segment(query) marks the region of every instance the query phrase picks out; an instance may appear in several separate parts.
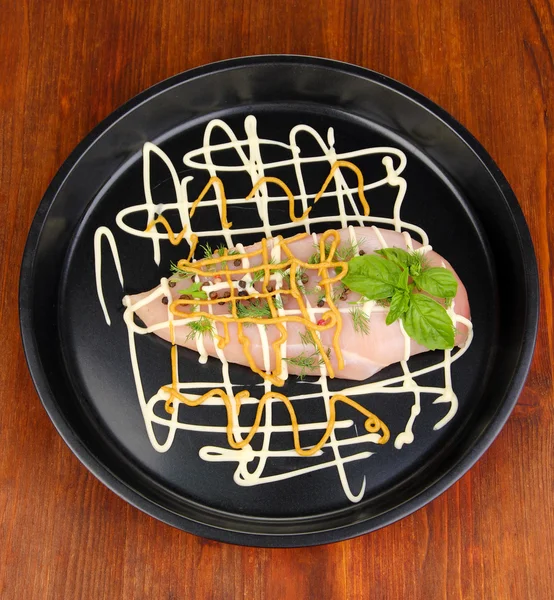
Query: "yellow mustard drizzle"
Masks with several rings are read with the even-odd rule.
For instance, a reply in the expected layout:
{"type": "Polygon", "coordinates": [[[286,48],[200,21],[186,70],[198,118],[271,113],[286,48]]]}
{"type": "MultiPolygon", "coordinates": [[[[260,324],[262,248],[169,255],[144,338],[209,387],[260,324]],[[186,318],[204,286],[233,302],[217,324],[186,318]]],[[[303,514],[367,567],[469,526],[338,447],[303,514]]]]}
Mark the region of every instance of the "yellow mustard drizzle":
{"type": "MultiPolygon", "coordinates": [[[[356,402],[344,395],[338,394],[332,396],[329,403],[329,417],[326,429],[318,443],[308,449],[301,448],[299,426],[293,405],[288,397],[280,393],[272,391],[265,393],[261,398],[257,407],[255,419],[246,437],[239,442],[235,441],[233,433],[233,408],[228,394],[221,389],[214,389],[207,392],[198,398],[192,399],[176,391],[173,386],[163,386],[162,390],[170,395],[170,400],[177,400],[188,406],[195,407],[200,405],[207,400],[214,397],[219,397],[224,403],[227,414],[227,424],[226,428],[228,444],[232,449],[241,449],[250,443],[260,426],[265,406],[268,400],[273,399],[279,400],[284,403],[289,413],[293,435],[295,451],[301,456],[312,456],[322,448],[329,438],[334,428],[336,420],[336,403],[340,401],[352,407],[367,417],[364,424],[365,429],[370,433],[382,432],[378,444],[385,444],[390,438],[389,428],[378,417],[356,402]]],[[[237,417],[240,413],[241,402],[250,396],[246,389],[234,395],[237,417]]],[[[171,407],[169,412],[173,412],[175,408],[171,407]]]]}
{"type": "MultiPolygon", "coordinates": [[[[257,181],[245,199],[249,200],[253,198],[261,186],[267,183],[277,184],[285,193],[289,202],[289,215],[292,222],[303,221],[311,211],[313,207],[323,195],[332,180],[335,173],[339,168],[348,168],[356,174],[358,183],[358,193],[365,217],[369,215],[370,209],[364,191],[364,183],[362,171],[353,163],[343,160],[339,160],[332,165],[329,173],[319,192],[315,195],[313,205],[307,208],[298,218],[295,214],[295,197],[291,190],[281,179],[270,176],[264,176],[257,181]]],[[[189,219],[193,216],[200,202],[206,195],[211,187],[219,188],[221,199],[221,222],[223,228],[228,229],[232,228],[232,222],[227,221],[227,198],[222,180],[216,176],[212,176],[199,195],[192,203],[189,213],[189,219]]],[[[175,234],[164,217],[160,215],[146,226],[145,232],[149,231],[159,223],[166,229],[170,243],[177,246],[186,234],[186,225],[179,234],[175,234]]]]}
{"type": "Polygon", "coordinates": [[[179,234],[175,234],[169,224],[167,220],[163,215],[160,215],[148,224],[145,230],[147,232],[154,228],[157,223],[161,224],[166,230],[168,235],[168,239],[171,244],[177,246],[182,240],[186,231],[185,227],[179,234]]]}
{"type": "Polygon", "coordinates": [[[205,196],[211,187],[218,187],[221,195],[221,222],[223,227],[228,229],[232,227],[232,222],[227,222],[227,200],[223,183],[220,178],[216,176],[212,176],[198,197],[192,204],[189,214],[190,218],[193,216],[198,205],[205,196]]]}
{"type": "MultiPolygon", "coordinates": [[[[178,267],[200,277],[225,277],[230,296],[223,300],[230,303],[231,315],[219,315],[197,309],[193,314],[195,318],[203,317],[223,326],[223,336],[214,326],[214,335],[218,348],[223,349],[230,343],[229,322],[237,325],[238,339],[251,370],[278,387],[283,386],[282,371],[282,347],[288,336],[285,323],[295,322],[303,324],[309,331],[329,377],[333,378],[335,374],[331,361],[317,333],[335,327],[332,344],[336,357],[339,370],[344,369],[344,360],[339,343],[342,326],[342,317],[332,298],[332,285],[340,281],[348,271],[347,261],[333,260],[341,239],[337,230],[328,230],[319,237],[319,263],[308,263],[295,258],[288,244],[306,237],[306,233],[298,234],[285,241],[280,235],[275,241],[287,258],[278,264],[271,264],[266,238],[262,239],[260,249],[234,256],[242,260],[261,256],[261,265],[227,269],[228,249],[218,256],[193,262],[193,257],[198,241],[197,235],[191,235],[189,257],[178,262],[178,267]],[[275,367],[271,374],[257,367],[250,349],[250,340],[243,330],[244,324],[276,325],[280,335],[272,344],[275,360],[275,367]],[[318,285],[324,290],[329,309],[316,324],[311,319],[302,293],[298,288],[296,274],[299,268],[306,270],[316,270],[320,278],[318,285]],[[250,274],[264,270],[261,293],[238,296],[231,276],[250,274]],[[237,303],[254,299],[266,300],[271,314],[270,318],[238,317],[237,303]],[[277,295],[289,295],[296,300],[301,314],[280,316],[274,300],[277,295]],[[290,269],[290,289],[281,288],[269,292],[268,287],[272,271],[281,271],[290,269]],[[212,270],[205,269],[223,263],[224,269],[212,270]],[[335,269],[336,276],[329,276],[329,269],[335,269]]],[[[259,401],[254,422],[245,438],[239,442],[235,441],[233,409],[229,395],[221,389],[212,389],[196,399],[190,398],[179,392],[178,359],[174,325],[170,319],[171,362],[172,384],[160,388],[168,394],[164,409],[170,414],[174,413],[174,401],[193,407],[200,405],[210,398],[219,397],[225,405],[227,414],[227,437],[230,448],[240,449],[249,444],[259,429],[266,404],[271,399],[283,401],[289,413],[296,452],[302,456],[312,456],[323,447],[331,435],[336,422],[336,402],[343,402],[366,416],[364,427],[370,433],[382,432],[378,444],[385,444],[390,438],[389,429],[378,417],[350,398],[341,394],[334,394],[329,401],[329,416],[326,429],[318,443],[309,449],[302,448],[297,417],[292,403],[288,397],[276,391],[266,392],[259,401]]],[[[358,176],[358,192],[366,217],[369,213],[369,207],[363,191],[363,177],[359,168],[347,161],[336,161],[319,193],[314,197],[314,205],[322,196],[339,167],[350,168],[358,176]]],[[[286,184],[275,177],[263,177],[255,185],[246,200],[252,199],[263,183],[275,183],[284,190],[289,200],[289,217],[295,222],[306,218],[313,206],[306,209],[299,218],[294,213],[294,196],[286,184]]],[[[227,221],[227,205],[223,184],[219,178],[212,177],[192,206],[190,212],[191,217],[211,186],[219,186],[222,202],[222,227],[229,228],[233,225],[227,221]]],[[[222,299],[196,299],[177,299],[170,304],[169,309],[174,317],[184,318],[178,307],[184,305],[208,306],[220,303],[222,299]]],[[[169,242],[176,246],[185,236],[186,227],[176,236],[165,218],[161,215],[147,225],[146,232],[159,223],[167,230],[169,242]]],[[[236,413],[238,418],[242,401],[251,396],[246,389],[234,395],[236,413]]]]}
{"type": "MultiPolygon", "coordinates": [[[[178,261],[178,267],[195,275],[206,277],[225,277],[228,285],[230,296],[223,301],[230,302],[231,315],[219,315],[201,310],[194,311],[194,317],[204,317],[223,326],[224,335],[214,334],[218,348],[223,349],[230,342],[229,323],[233,322],[237,324],[239,341],[251,370],[278,387],[284,386],[284,381],[281,377],[282,367],[282,346],[287,340],[287,331],[283,324],[289,322],[298,322],[310,330],[318,351],[326,367],[329,377],[335,377],[334,368],[319,338],[315,333],[334,327],[333,344],[339,370],[345,367],[339,340],[342,324],[342,318],[338,309],[333,302],[331,286],[346,275],[348,268],[347,262],[333,260],[336,249],[340,241],[340,236],[336,230],[329,230],[321,235],[320,244],[320,262],[312,264],[301,261],[294,257],[288,246],[292,242],[303,238],[308,234],[299,234],[289,239],[288,243],[281,237],[277,238],[277,243],[288,257],[286,261],[276,264],[271,264],[267,246],[267,239],[263,239],[260,248],[251,252],[233,256],[250,259],[256,257],[261,257],[261,265],[228,269],[225,260],[228,256],[226,249],[221,256],[192,262],[186,258],[178,261]],[[274,370],[269,374],[257,367],[249,349],[250,341],[243,331],[244,323],[274,325],[278,328],[280,335],[272,344],[276,362],[274,370]],[[329,308],[321,317],[325,324],[319,325],[311,320],[302,294],[297,285],[296,272],[299,267],[318,271],[322,277],[318,284],[324,289],[329,308]],[[242,275],[264,270],[261,292],[238,297],[230,275],[242,275]],[[268,304],[272,316],[266,318],[238,317],[236,303],[252,299],[265,300],[268,304]],[[274,300],[276,295],[291,295],[297,302],[301,315],[287,315],[279,316],[274,300]],[[287,270],[291,272],[289,289],[281,288],[270,292],[267,288],[272,271],[287,270]],[[225,265],[224,269],[207,271],[205,268],[220,263],[225,265]],[[332,238],[328,256],[325,255],[326,240],[332,238]],[[331,268],[341,271],[333,277],[329,277],[328,272],[331,268]]],[[[183,314],[178,307],[194,304],[201,307],[218,304],[222,298],[211,299],[178,299],[173,301],[169,308],[173,315],[183,319],[183,314]]]]}
{"type": "Polygon", "coordinates": [[[314,200],[314,205],[320,199],[330,183],[337,169],[341,167],[349,168],[351,170],[356,174],[358,183],[358,194],[364,210],[364,215],[368,216],[370,212],[370,208],[364,193],[364,181],[362,172],[358,167],[349,161],[339,160],[332,165],[330,172],[321,189],[315,197],[314,200]]]}

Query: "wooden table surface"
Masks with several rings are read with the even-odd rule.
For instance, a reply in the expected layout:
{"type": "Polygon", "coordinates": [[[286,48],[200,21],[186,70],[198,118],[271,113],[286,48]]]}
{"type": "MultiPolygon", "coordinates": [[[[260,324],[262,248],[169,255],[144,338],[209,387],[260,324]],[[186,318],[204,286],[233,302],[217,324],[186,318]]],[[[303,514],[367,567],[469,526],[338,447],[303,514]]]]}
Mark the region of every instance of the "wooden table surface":
{"type": "Polygon", "coordinates": [[[230,599],[234,598],[401,599],[554,599],[553,386],[554,342],[553,282],[554,88],[554,9],[550,0],[373,0],[369,1],[231,0],[70,1],[0,0],[0,200],[5,212],[0,224],[0,299],[2,343],[0,372],[0,598],[5,599],[230,599]],[[406,83],[444,107],[480,140],[500,166],[519,198],[534,240],[542,285],[542,314],[537,349],[526,387],[506,427],[476,466],[444,494],[414,514],[380,531],[346,542],[307,549],[254,549],[206,541],[164,525],[127,504],[93,477],[63,443],[40,404],[25,364],[18,328],[17,295],[18,273],[27,232],[40,198],[57,169],[79,140],[112,110],[151,84],[191,67],[225,58],[262,53],[291,53],[323,56],[364,65],[406,83]]]}

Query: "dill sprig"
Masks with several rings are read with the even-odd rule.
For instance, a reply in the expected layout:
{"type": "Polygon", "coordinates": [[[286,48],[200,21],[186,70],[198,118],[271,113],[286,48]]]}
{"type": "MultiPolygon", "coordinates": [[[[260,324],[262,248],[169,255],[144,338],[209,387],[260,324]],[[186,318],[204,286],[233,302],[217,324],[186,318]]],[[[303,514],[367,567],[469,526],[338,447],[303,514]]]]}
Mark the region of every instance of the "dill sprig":
{"type": "MultiPolygon", "coordinates": [[[[239,319],[247,319],[245,318],[260,319],[271,318],[272,316],[270,307],[266,300],[253,299],[250,303],[237,303],[236,305],[237,315],[239,319]]],[[[253,325],[254,323],[248,322],[243,325],[248,326],[253,325]]]]}
{"type": "Polygon", "coordinates": [[[336,304],[340,300],[347,288],[346,287],[342,282],[340,282],[335,286],[333,287],[331,297],[333,303],[336,304]]]}
{"type": "MultiPolygon", "coordinates": [[[[350,241],[347,243],[341,243],[336,249],[333,258],[334,261],[341,262],[347,262],[353,258],[359,251],[359,247],[363,244],[365,240],[363,237],[354,242],[350,241]]],[[[308,264],[317,264],[321,262],[321,256],[319,250],[319,244],[313,244],[317,251],[312,254],[308,260],[308,264]]],[[[325,256],[328,257],[331,249],[331,244],[326,243],[324,247],[325,256]]]]}
{"type": "Polygon", "coordinates": [[[274,307],[278,310],[284,309],[283,308],[283,303],[281,295],[276,295],[274,296],[273,297],[273,301],[274,307]]]}
{"type": "MultiPolygon", "coordinates": [[[[271,309],[267,300],[254,299],[248,303],[237,302],[236,306],[237,316],[240,319],[268,319],[272,318],[271,309]]],[[[275,295],[273,298],[273,304],[276,309],[279,310],[283,308],[283,303],[280,295],[275,295]]],[[[253,325],[256,323],[249,322],[244,323],[245,326],[253,325]]]]}
{"type": "Polygon", "coordinates": [[[194,274],[191,272],[181,268],[176,264],[172,261],[170,261],[170,268],[171,272],[184,278],[186,277],[190,277],[194,274]]]}
{"type": "Polygon", "coordinates": [[[190,330],[186,338],[187,341],[204,335],[208,335],[211,339],[214,333],[213,324],[209,318],[205,317],[200,317],[198,320],[192,321],[187,324],[189,326],[190,330]]]}
{"type": "Polygon", "coordinates": [[[203,258],[207,260],[214,258],[214,252],[211,247],[209,243],[204,244],[206,245],[201,245],[200,248],[202,249],[203,253],[203,258]]]}
{"type": "MultiPolygon", "coordinates": [[[[264,279],[265,273],[265,269],[261,269],[254,271],[251,275],[252,279],[252,283],[255,283],[260,281],[264,279]]],[[[271,265],[275,265],[277,261],[273,258],[271,258],[268,264],[270,267],[270,271],[274,269],[271,270],[271,265]]],[[[277,272],[280,270],[275,269],[273,271],[277,272]]]]}
{"type": "Polygon", "coordinates": [[[343,262],[347,262],[353,258],[359,251],[359,247],[365,242],[365,238],[360,238],[354,242],[350,242],[338,247],[335,253],[336,260],[343,262]]]}
{"type": "Polygon", "coordinates": [[[370,318],[361,306],[354,306],[349,311],[352,318],[354,330],[359,334],[368,335],[370,331],[370,318]]]}
{"type": "MultiPolygon", "coordinates": [[[[228,250],[224,244],[220,243],[215,250],[212,249],[209,243],[200,246],[203,252],[203,259],[208,260],[216,258],[224,257],[225,250],[227,252],[227,256],[233,256],[241,254],[235,249],[228,250]]],[[[211,265],[207,265],[206,269],[211,271],[216,270],[216,263],[211,265]]],[[[227,261],[222,259],[221,263],[223,266],[227,266],[227,261]]]]}
{"type": "MultiPolygon", "coordinates": [[[[306,268],[298,268],[295,272],[296,284],[297,288],[303,293],[306,293],[305,285],[303,284],[302,279],[306,272],[306,268]]],[[[282,277],[283,281],[290,290],[291,284],[290,267],[289,269],[279,271],[282,277]]]]}
{"type": "Polygon", "coordinates": [[[313,331],[307,328],[306,329],[304,333],[299,333],[299,336],[303,345],[308,346],[312,345],[312,346],[316,347],[316,342],[315,340],[313,331]]]}
{"type": "MultiPolygon", "coordinates": [[[[227,252],[226,256],[235,256],[240,254],[239,250],[233,249],[227,249],[227,247],[222,243],[220,243],[217,248],[214,254],[217,253],[217,257],[224,257],[225,255],[226,250],[227,252]]],[[[221,263],[223,266],[227,266],[227,261],[222,259],[221,263]]]]}
{"type": "MultiPolygon", "coordinates": [[[[317,350],[310,354],[305,351],[295,357],[285,358],[284,359],[287,363],[300,368],[301,370],[298,376],[301,380],[307,375],[309,371],[313,371],[323,365],[325,361],[317,350]]],[[[328,358],[330,357],[331,349],[327,348],[325,352],[328,358]]]]}

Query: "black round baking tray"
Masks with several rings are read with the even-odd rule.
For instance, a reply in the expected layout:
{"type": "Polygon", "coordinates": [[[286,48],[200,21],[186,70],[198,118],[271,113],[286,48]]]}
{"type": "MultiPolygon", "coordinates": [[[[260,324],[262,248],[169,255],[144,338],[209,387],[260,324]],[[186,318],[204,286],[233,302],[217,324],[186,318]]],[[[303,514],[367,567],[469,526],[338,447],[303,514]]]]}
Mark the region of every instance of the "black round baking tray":
{"type": "MultiPolygon", "coordinates": [[[[158,519],[189,532],[222,541],[257,546],[300,546],[332,542],[369,532],[412,513],[449,487],[475,463],[500,431],[518,399],[530,365],[537,332],[539,288],[534,250],[522,212],[505,178],[481,145],[445,111],[404,85],[369,70],[325,59],[293,56],[260,56],[223,61],[179,74],[143,92],[110,115],[83,140],[60,168],[39,206],[28,237],[20,278],[20,322],[26,358],[41,401],[65,442],[91,472],[125,500],[158,519]],[[343,496],[335,473],[330,469],[282,483],[241,488],[232,482],[232,467],[198,460],[199,437],[183,435],[167,454],[155,453],[146,438],[125,352],[126,334],[121,325],[107,329],[95,295],[92,237],[97,226],[113,223],[115,213],[141,193],[142,145],[148,140],[160,145],[176,164],[185,152],[198,144],[207,121],[219,117],[238,129],[248,114],[256,115],[262,134],[286,141],[291,126],[304,122],[323,132],[332,125],[341,148],[384,145],[400,147],[408,156],[409,195],[404,206],[408,219],[426,228],[435,248],[452,262],[468,289],[475,329],[474,345],[454,367],[455,386],[460,405],[455,419],[439,433],[432,429],[441,414],[429,401],[417,422],[417,442],[399,451],[393,447],[353,468],[352,478],[367,481],[365,497],[354,505],[343,496]]],[[[164,272],[146,261],[146,251],[121,242],[128,294],[152,287],[164,272]]],[[[153,365],[166,346],[156,338],[144,341],[153,365]]],[[[409,403],[398,402],[388,415],[393,424],[409,414],[409,403]]],[[[115,275],[105,294],[113,309],[121,295],[115,275]]],[[[184,359],[195,369],[200,369],[192,353],[184,359]]],[[[158,189],[162,201],[166,190],[161,176],[158,189]]],[[[423,367],[430,355],[413,358],[423,367]]],[[[248,210],[239,216],[248,223],[248,210]]]]}

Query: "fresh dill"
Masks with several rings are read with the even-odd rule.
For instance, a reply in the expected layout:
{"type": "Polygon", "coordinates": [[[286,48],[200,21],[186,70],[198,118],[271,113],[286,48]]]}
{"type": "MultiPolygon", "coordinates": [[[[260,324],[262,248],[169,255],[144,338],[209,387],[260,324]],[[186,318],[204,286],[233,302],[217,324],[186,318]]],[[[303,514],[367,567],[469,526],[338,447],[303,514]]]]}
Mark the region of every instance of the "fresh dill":
{"type": "Polygon", "coordinates": [[[347,289],[345,285],[341,282],[339,282],[339,284],[334,287],[333,286],[331,297],[333,304],[336,304],[339,300],[344,299],[344,295],[347,289]]]}
{"type": "MultiPolygon", "coordinates": [[[[337,247],[333,256],[333,260],[339,262],[347,262],[359,253],[359,247],[363,244],[365,240],[363,237],[353,242],[351,241],[342,244],[337,247]]],[[[312,254],[308,260],[308,264],[317,264],[321,262],[321,256],[319,250],[319,244],[313,244],[317,251],[312,254]]],[[[331,249],[331,244],[325,244],[324,247],[325,256],[328,257],[331,249]]]]}
{"type": "Polygon", "coordinates": [[[202,249],[203,253],[203,258],[207,260],[214,258],[214,253],[209,243],[204,244],[206,245],[201,245],[200,248],[202,249]]]}
{"type": "MultiPolygon", "coordinates": [[[[324,359],[317,350],[311,353],[305,351],[295,357],[285,358],[284,360],[289,364],[300,368],[299,378],[302,379],[311,371],[315,370],[324,364],[324,359]]],[[[325,352],[327,357],[330,358],[331,349],[327,348],[325,352]]]]}
{"type": "MultiPolygon", "coordinates": [[[[319,244],[315,244],[313,245],[316,250],[309,258],[308,261],[309,264],[319,264],[321,261],[321,257],[319,244]]],[[[330,244],[326,243],[324,246],[324,253],[327,258],[329,254],[331,249],[330,244]]]]}
{"type": "Polygon", "coordinates": [[[251,276],[252,278],[252,283],[255,283],[260,281],[264,279],[265,274],[265,270],[261,269],[260,270],[254,271],[251,276]]]}
{"type": "Polygon", "coordinates": [[[277,295],[273,296],[273,301],[274,307],[278,310],[284,309],[283,308],[283,302],[281,296],[282,295],[277,295]]]}
{"type": "MultiPolygon", "coordinates": [[[[263,299],[254,299],[247,303],[237,302],[236,307],[237,317],[240,319],[272,319],[272,314],[270,306],[267,300],[263,299]]],[[[283,308],[283,303],[280,295],[275,295],[273,298],[273,305],[275,309],[279,310],[283,308]]],[[[246,322],[244,326],[254,325],[256,323],[246,322]]]]}
{"type": "MultiPolygon", "coordinates": [[[[238,250],[234,249],[229,249],[222,243],[220,243],[214,252],[214,254],[217,253],[217,257],[221,257],[222,258],[226,256],[235,256],[240,254],[238,250]]],[[[222,259],[221,263],[223,266],[227,266],[227,261],[222,259]]]]}
{"type": "Polygon", "coordinates": [[[317,347],[316,344],[313,331],[307,328],[306,329],[304,333],[299,333],[299,336],[303,345],[308,346],[312,346],[317,347]]]}
{"type": "Polygon", "coordinates": [[[338,247],[335,253],[336,260],[343,262],[347,262],[359,253],[359,247],[365,242],[365,238],[361,238],[353,242],[351,241],[347,244],[338,247]]]}
{"type": "Polygon", "coordinates": [[[350,309],[350,316],[351,314],[354,329],[358,334],[368,335],[370,330],[370,318],[361,306],[355,306],[350,309]]]}
{"type": "MultiPolygon", "coordinates": [[[[306,276],[306,268],[299,268],[295,271],[296,285],[300,292],[306,293],[306,289],[303,280],[308,281],[308,279],[306,276]]],[[[290,290],[291,286],[291,281],[290,268],[285,270],[277,271],[281,274],[283,282],[290,290]]]]}
{"type": "Polygon", "coordinates": [[[317,253],[313,253],[309,258],[308,260],[308,264],[314,265],[319,263],[320,261],[320,255],[318,251],[317,253]]]}
{"type": "MultiPolygon", "coordinates": [[[[261,269],[254,271],[251,275],[252,279],[252,283],[255,283],[260,281],[264,279],[265,275],[265,269],[261,269]]],[[[270,267],[270,271],[273,270],[277,272],[279,271],[276,269],[271,269],[271,265],[275,265],[276,263],[275,259],[273,257],[268,263],[270,267]]]]}
{"type": "Polygon", "coordinates": [[[205,317],[200,317],[198,320],[192,321],[188,323],[190,330],[186,338],[187,341],[200,337],[207,334],[210,338],[213,337],[214,331],[212,322],[209,318],[205,317]]]}
{"type": "MultiPolygon", "coordinates": [[[[268,319],[272,317],[271,310],[269,305],[266,300],[253,299],[250,303],[236,303],[237,318],[244,319],[248,318],[253,319],[268,319]]],[[[243,325],[249,326],[255,323],[247,322],[243,325]]]]}
{"type": "Polygon", "coordinates": [[[183,278],[188,277],[190,277],[194,274],[191,272],[181,268],[176,264],[172,261],[170,261],[170,268],[171,272],[183,278]]]}

